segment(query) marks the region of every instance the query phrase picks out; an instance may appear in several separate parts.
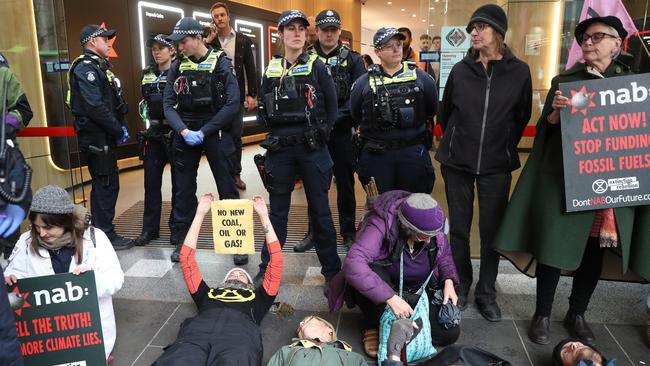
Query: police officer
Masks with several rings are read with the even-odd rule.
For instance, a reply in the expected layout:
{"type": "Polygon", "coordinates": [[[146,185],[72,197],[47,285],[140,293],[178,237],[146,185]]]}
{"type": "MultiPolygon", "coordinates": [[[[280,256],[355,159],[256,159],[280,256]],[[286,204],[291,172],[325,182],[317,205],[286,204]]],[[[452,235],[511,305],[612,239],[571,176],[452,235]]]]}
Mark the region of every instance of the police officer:
{"type": "MultiPolygon", "coordinates": [[[[147,130],[140,133],[138,139],[140,146],[140,155],[144,164],[144,178],[145,196],[142,231],[139,237],[135,239],[135,246],[142,246],[159,237],[159,231],[162,202],[161,188],[164,168],[167,163],[171,164],[172,187],[172,207],[174,206],[175,182],[175,171],[173,162],[172,147],[174,132],[165,119],[163,107],[163,95],[167,80],[167,76],[175,51],[173,44],[166,40],[166,35],[159,34],[147,41],[146,46],[151,49],[154,63],[144,70],[141,83],[143,100],[140,104],[140,113],[145,123],[149,126],[147,130]]],[[[170,229],[173,233],[173,216],[170,212],[169,223],[170,229]]]]}
{"type": "MultiPolygon", "coordinates": [[[[306,28],[309,24],[305,15],[296,9],[282,12],[278,24],[278,33],[284,47],[284,55],[271,58],[263,78],[260,105],[260,116],[270,129],[270,134],[261,146],[267,149],[265,168],[267,176],[267,187],[270,197],[271,221],[283,246],[287,235],[287,222],[292,193],[297,174],[301,175],[307,196],[308,208],[312,220],[317,254],[322,267],[321,272],[328,281],[340,270],[340,260],[336,251],[336,235],[328,202],[328,191],[331,179],[332,160],[328,152],[327,141],[337,115],[337,106],[335,86],[328,70],[315,54],[303,53],[306,39],[306,28]]],[[[269,260],[268,249],[263,249],[258,280],[265,271],[269,260]]]]}
{"type": "MultiPolygon", "coordinates": [[[[328,67],[335,82],[338,106],[338,114],[328,144],[329,151],[334,163],[333,170],[337,191],[337,204],[339,215],[340,233],[343,239],[343,243],[348,247],[351,245],[355,231],[355,213],[356,205],[354,185],[354,175],[355,165],[352,139],[355,124],[350,115],[350,90],[352,83],[366,72],[363,61],[358,53],[345,46],[339,44],[339,39],[341,32],[341,19],[337,11],[330,9],[320,11],[316,18],[315,25],[317,30],[318,40],[309,50],[310,54],[316,54],[323,63],[328,67]]],[[[311,248],[314,244],[311,226],[306,237],[295,246],[294,251],[303,252],[311,248]]]]}
{"type": "Polygon", "coordinates": [[[116,34],[116,30],[108,30],[97,25],[87,25],[81,30],[80,41],[85,51],[74,60],[68,73],[68,91],[67,102],[74,116],[80,152],[85,157],[92,180],[91,199],[91,210],[93,225],[106,233],[116,251],[131,248],[134,244],[131,239],[123,238],[115,232],[113,222],[119,190],[119,178],[117,166],[116,146],[127,141],[129,136],[125,118],[127,109],[118,80],[109,69],[111,64],[107,61],[111,47],[109,42],[116,34]]]}
{"type": "Polygon", "coordinates": [[[177,44],[178,50],[183,54],[173,62],[168,75],[163,102],[165,116],[173,130],[179,135],[174,141],[176,194],[173,210],[174,230],[171,241],[177,246],[171,258],[176,263],[179,259],[179,252],[186,233],[193,219],[197,205],[197,172],[202,152],[206,155],[221,199],[230,199],[239,198],[239,193],[234,183],[232,162],[235,148],[230,129],[239,109],[239,89],[231,62],[222,50],[206,46],[203,41],[203,28],[199,22],[189,16],[178,21],[168,39],[177,44]]]}
{"type": "Polygon", "coordinates": [[[370,66],[367,73],[360,77],[352,87],[351,96],[351,117],[360,124],[361,149],[357,171],[361,183],[365,186],[374,176],[379,193],[397,189],[418,193],[432,193],[435,177],[432,164],[427,148],[422,144],[428,136],[426,123],[436,114],[437,94],[434,79],[420,69],[415,64],[402,60],[402,49],[404,37],[396,28],[380,28],[374,36],[373,45],[381,64],[370,66]]]}

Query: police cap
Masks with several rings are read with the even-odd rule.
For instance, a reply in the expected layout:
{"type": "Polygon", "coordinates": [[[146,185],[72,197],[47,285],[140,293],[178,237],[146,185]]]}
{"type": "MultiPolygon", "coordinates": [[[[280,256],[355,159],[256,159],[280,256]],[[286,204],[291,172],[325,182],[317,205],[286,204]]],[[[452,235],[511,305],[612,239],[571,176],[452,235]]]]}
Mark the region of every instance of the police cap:
{"type": "Polygon", "coordinates": [[[98,37],[106,37],[111,40],[116,34],[116,30],[109,30],[103,27],[94,24],[90,24],[83,27],[80,33],[80,42],[82,46],[93,38],[98,37]]]}
{"type": "Polygon", "coordinates": [[[288,10],[281,13],[278,22],[278,28],[284,27],[291,22],[297,19],[302,20],[305,26],[310,26],[309,22],[306,16],[302,11],[296,10],[288,10]]]}
{"type": "Polygon", "coordinates": [[[375,34],[373,38],[373,48],[381,48],[385,44],[392,38],[396,36],[401,40],[405,40],[405,36],[399,32],[396,28],[392,27],[381,27],[375,34]]]}
{"type": "Polygon", "coordinates": [[[168,40],[166,35],[162,34],[157,34],[157,35],[147,40],[146,45],[146,47],[150,48],[155,44],[153,43],[157,43],[165,47],[172,48],[174,48],[173,44],[168,40]]]}
{"type": "Polygon", "coordinates": [[[331,9],[327,9],[320,12],[317,16],[315,20],[315,25],[320,28],[332,27],[341,28],[341,19],[339,13],[335,10],[331,9]]]}
{"type": "Polygon", "coordinates": [[[174,27],[172,34],[167,37],[167,41],[176,42],[180,41],[188,36],[201,35],[204,33],[204,28],[198,21],[191,17],[184,17],[178,21],[174,27]]]}

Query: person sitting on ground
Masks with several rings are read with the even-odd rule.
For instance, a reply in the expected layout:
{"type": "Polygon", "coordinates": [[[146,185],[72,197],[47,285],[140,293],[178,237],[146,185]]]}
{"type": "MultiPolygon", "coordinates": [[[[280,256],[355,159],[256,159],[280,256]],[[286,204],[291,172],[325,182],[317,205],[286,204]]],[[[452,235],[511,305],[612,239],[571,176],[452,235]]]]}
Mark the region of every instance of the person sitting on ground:
{"type": "Polygon", "coordinates": [[[609,363],[602,353],[593,346],[583,343],[580,339],[574,338],[567,338],[558,343],[553,350],[552,356],[553,366],[605,366],[614,365],[614,360],[610,361],[609,363]]]}
{"type": "Polygon", "coordinates": [[[291,344],[283,346],[271,357],[267,366],[309,366],[314,365],[337,366],[366,366],[366,361],[360,354],[353,352],[349,344],[337,338],[336,332],[333,325],[324,319],[314,315],[305,318],[301,321],[297,330],[298,339],[291,344]]]}
{"type": "Polygon", "coordinates": [[[32,228],[21,235],[9,259],[9,263],[5,271],[5,283],[10,286],[15,284],[20,279],[70,272],[76,275],[92,270],[95,276],[105,352],[107,360],[113,360],[111,355],[116,339],[116,326],[113,308],[112,297],[123,285],[124,275],[117,256],[109,239],[102,230],[89,226],[90,215],[86,208],[73,204],[67,192],[61,187],[49,185],[40,189],[34,194],[28,217],[32,228]]]}
{"type": "Polygon", "coordinates": [[[253,208],[261,220],[270,257],[268,268],[259,287],[255,287],[250,275],[243,268],[233,268],[226,275],[223,283],[214,288],[208,287],[201,275],[195,257],[198,236],[205,216],[209,213],[214,197],[213,193],[206,193],[201,198],[194,218],[180,252],[180,264],[187,287],[198,309],[198,315],[183,322],[176,340],[153,365],[159,366],[188,365],[198,366],[229,365],[261,365],[263,352],[261,335],[259,325],[273,303],[279,289],[282,275],[283,259],[279,242],[275,232],[271,224],[267,207],[263,198],[257,195],[253,199],[253,208]]]}
{"type": "MultiPolygon", "coordinates": [[[[330,288],[329,299],[330,310],[337,311],[342,307],[346,283],[350,285],[352,302],[361,308],[364,318],[364,350],[370,357],[376,357],[378,349],[378,323],[387,304],[396,317],[410,317],[419,298],[418,293],[431,273],[433,278],[426,287],[428,297],[433,300],[435,290],[442,289],[442,305],[451,301],[455,306],[458,299],[454,286],[458,284],[458,277],[445,231],[446,223],[444,212],[437,202],[428,194],[394,190],[378,195],[360,226],[353,244],[345,260],[343,270],[334,278],[330,288]],[[404,297],[399,296],[401,257],[403,257],[403,281],[404,297]]],[[[431,337],[433,345],[447,345],[455,342],[460,334],[459,326],[445,327],[439,324],[438,316],[441,305],[431,305],[429,309],[429,319],[431,326],[431,337]]]]}

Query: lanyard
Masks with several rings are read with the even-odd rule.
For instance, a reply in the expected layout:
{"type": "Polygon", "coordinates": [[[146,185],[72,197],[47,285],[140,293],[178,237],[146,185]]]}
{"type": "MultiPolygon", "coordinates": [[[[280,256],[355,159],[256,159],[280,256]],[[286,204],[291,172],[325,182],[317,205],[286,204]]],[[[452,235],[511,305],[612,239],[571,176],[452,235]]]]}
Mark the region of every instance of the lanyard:
{"type": "MultiPolygon", "coordinates": [[[[402,249],[400,257],[400,277],[399,292],[399,296],[402,297],[403,295],[403,256],[404,250],[402,249]]],[[[426,287],[433,274],[433,269],[432,269],[427,278],[416,294],[418,295],[418,296],[422,294],[426,287]]]]}

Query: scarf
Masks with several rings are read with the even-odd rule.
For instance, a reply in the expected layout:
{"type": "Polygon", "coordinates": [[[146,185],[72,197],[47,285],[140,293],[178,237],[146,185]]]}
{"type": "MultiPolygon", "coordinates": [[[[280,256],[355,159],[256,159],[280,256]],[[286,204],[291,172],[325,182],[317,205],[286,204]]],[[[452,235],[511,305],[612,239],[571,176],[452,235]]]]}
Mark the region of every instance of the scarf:
{"type": "Polygon", "coordinates": [[[65,247],[74,247],[75,243],[73,239],[72,233],[66,231],[60,238],[56,239],[51,243],[46,242],[39,236],[36,238],[40,247],[42,247],[48,250],[59,250],[65,247]]]}
{"type": "Polygon", "coordinates": [[[615,217],[613,208],[607,208],[602,210],[602,224],[600,228],[599,242],[601,248],[612,247],[617,247],[619,243],[619,239],[617,231],[615,217]]]}

